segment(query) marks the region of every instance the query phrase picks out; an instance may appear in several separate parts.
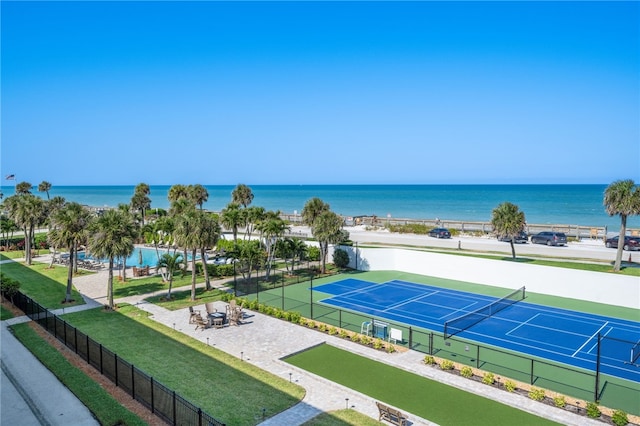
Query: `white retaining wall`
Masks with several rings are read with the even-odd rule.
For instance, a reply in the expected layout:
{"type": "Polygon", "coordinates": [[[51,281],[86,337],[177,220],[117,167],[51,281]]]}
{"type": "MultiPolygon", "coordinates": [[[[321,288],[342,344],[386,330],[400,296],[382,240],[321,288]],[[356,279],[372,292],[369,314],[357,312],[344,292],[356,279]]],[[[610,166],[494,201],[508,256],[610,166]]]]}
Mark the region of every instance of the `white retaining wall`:
{"type": "MultiPolygon", "coordinates": [[[[358,248],[357,269],[365,271],[392,270],[513,289],[526,286],[527,292],[531,292],[582,300],[630,308],[640,309],[640,278],[613,274],[533,265],[522,263],[500,261],[395,248],[358,248]]],[[[350,253],[350,267],[356,268],[355,247],[340,247],[350,253]]]]}

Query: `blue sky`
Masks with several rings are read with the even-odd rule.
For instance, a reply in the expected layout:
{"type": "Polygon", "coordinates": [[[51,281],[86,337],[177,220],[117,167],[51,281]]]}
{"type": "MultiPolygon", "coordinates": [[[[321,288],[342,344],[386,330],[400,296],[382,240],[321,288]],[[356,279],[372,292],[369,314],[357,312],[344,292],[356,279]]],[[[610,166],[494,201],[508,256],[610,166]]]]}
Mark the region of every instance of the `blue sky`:
{"type": "Polygon", "coordinates": [[[639,2],[228,2],[2,2],[1,7],[1,166],[3,179],[8,173],[35,184],[45,179],[55,185],[108,184],[280,184],[609,183],[620,178],[640,181],[640,12],[639,2]]]}

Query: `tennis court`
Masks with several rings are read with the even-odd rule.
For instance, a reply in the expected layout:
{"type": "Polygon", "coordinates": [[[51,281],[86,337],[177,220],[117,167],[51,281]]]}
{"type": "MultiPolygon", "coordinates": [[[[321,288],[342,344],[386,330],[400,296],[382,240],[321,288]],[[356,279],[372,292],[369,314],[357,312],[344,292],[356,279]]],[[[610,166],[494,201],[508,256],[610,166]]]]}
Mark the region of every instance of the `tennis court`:
{"type": "Polygon", "coordinates": [[[380,284],[351,278],[315,287],[314,291],[329,294],[329,298],[322,299],[320,303],[365,314],[410,326],[445,333],[445,323],[449,328],[448,333],[474,341],[503,348],[594,371],[600,350],[600,372],[640,383],[640,366],[630,362],[640,351],[636,342],[640,342],[640,323],[626,320],[532,304],[521,301],[516,292],[505,301],[494,297],[398,280],[394,280],[380,284]],[[488,305],[499,306],[499,311],[486,314],[488,305]]]}

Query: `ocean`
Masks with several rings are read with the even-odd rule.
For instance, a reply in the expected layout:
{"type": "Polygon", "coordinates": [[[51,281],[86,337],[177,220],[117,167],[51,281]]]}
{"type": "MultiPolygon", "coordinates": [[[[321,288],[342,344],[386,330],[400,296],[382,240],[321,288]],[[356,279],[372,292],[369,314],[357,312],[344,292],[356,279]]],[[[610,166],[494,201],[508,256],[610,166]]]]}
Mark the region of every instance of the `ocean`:
{"type": "MultiPolygon", "coordinates": [[[[583,185],[249,185],[254,195],[252,205],[263,207],[267,210],[277,210],[286,214],[300,214],[306,202],[313,197],[317,197],[328,203],[333,211],[344,216],[375,215],[381,218],[434,219],[465,221],[490,221],[492,210],[501,203],[507,201],[517,205],[525,214],[527,222],[531,224],[562,224],[601,227],[606,226],[613,231],[620,227],[620,216],[611,217],[606,214],[603,204],[603,195],[607,185],[583,185]]],[[[95,207],[114,207],[121,203],[129,203],[136,186],[53,186],[50,191],[50,196],[61,196],[68,200],[95,207]]],[[[203,208],[213,211],[221,211],[230,201],[234,185],[205,185],[209,193],[209,198],[203,208]]],[[[151,185],[152,208],[168,208],[168,185],[151,185]]],[[[627,227],[640,228],[640,216],[628,217],[627,227]]],[[[14,186],[2,186],[3,197],[14,195],[14,186]]],[[[46,194],[37,192],[37,185],[32,193],[45,198],[46,194]]]]}

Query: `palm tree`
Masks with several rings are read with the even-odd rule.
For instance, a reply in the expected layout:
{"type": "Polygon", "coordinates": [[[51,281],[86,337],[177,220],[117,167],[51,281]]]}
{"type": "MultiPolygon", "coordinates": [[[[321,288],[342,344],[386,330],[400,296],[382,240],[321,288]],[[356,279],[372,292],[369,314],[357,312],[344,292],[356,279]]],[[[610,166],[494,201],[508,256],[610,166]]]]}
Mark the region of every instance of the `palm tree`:
{"type": "Polygon", "coordinates": [[[189,194],[188,189],[185,185],[177,184],[172,186],[171,186],[168,192],[168,200],[172,203],[180,199],[181,198],[188,198],[189,194]]]}
{"type": "Polygon", "coordinates": [[[205,256],[207,248],[215,247],[220,237],[220,228],[217,215],[203,212],[199,210],[196,216],[196,230],[199,248],[200,250],[206,289],[211,290],[211,285],[205,256]]]}
{"type": "MultiPolygon", "coordinates": [[[[51,232],[54,228],[52,222],[52,218],[56,213],[59,210],[64,207],[67,201],[63,197],[59,196],[55,196],[47,201],[47,211],[49,231],[51,232]]],[[[58,248],[55,244],[50,241],[51,251],[52,253],[49,268],[52,268],[56,258],[57,248],[58,248]]]]}
{"type": "Polygon", "coordinates": [[[293,238],[292,241],[293,258],[292,259],[292,272],[295,272],[295,259],[298,258],[299,263],[306,258],[308,247],[306,243],[302,239],[298,238],[293,238]]]}
{"type": "Polygon", "coordinates": [[[198,229],[199,221],[195,208],[175,216],[175,237],[176,243],[186,251],[190,250],[191,254],[191,267],[192,271],[191,294],[191,300],[195,302],[196,278],[196,264],[195,260],[197,251],[200,246],[200,241],[198,229]]]}
{"type": "Polygon", "coordinates": [[[28,182],[24,181],[19,183],[15,186],[15,194],[18,195],[22,195],[31,194],[31,192],[33,185],[28,182]]]}
{"type": "Polygon", "coordinates": [[[120,257],[126,258],[132,254],[134,249],[134,242],[136,235],[136,228],[132,216],[123,210],[115,209],[107,211],[95,221],[89,241],[88,247],[94,255],[99,258],[107,258],[109,262],[107,290],[108,306],[110,309],[114,309],[113,296],[113,273],[114,259],[120,257]]]}
{"type": "Polygon", "coordinates": [[[238,184],[232,192],[232,202],[236,203],[243,206],[246,209],[253,200],[254,196],[252,192],[251,188],[244,184],[238,184]]]}
{"type": "Polygon", "coordinates": [[[250,238],[256,225],[265,219],[266,213],[265,209],[263,207],[255,206],[244,209],[246,223],[245,236],[245,240],[250,238]]]}
{"type": "Polygon", "coordinates": [[[622,254],[626,232],[627,217],[631,215],[636,215],[640,214],[640,187],[635,184],[633,180],[619,180],[612,183],[605,189],[603,203],[605,207],[605,211],[611,216],[620,215],[621,221],[621,225],[619,235],[619,240],[615,263],[614,264],[614,271],[620,271],[621,266],[622,254]]]}
{"type": "Polygon", "coordinates": [[[328,248],[329,244],[337,244],[348,238],[348,233],[342,229],[343,223],[343,219],[337,214],[329,210],[323,212],[318,216],[316,218],[312,227],[312,234],[318,241],[320,247],[321,259],[321,273],[326,273],[326,260],[328,253],[328,248]]]}
{"type": "Polygon", "coordinates": [[[46,214],[46,209],[44,200],[29,193],[23,193],[21,194],[12,196],[5,200],[5,205],[8,210],[9,215],[17,225],[21,227],[24,233],[25,239],[25,257],[27,265],[31,265],[32,259],[32,255],[31,250],[36,226],[40,225],[44,222],[46,214]]]}
{"type": "Polygon", "coordinates": [[[197,184],[188,186],[189,197],[202,211],[203,203],[207,201],[209,195],[207,190],[202,184],[197,184]]]}
{"type": "Polygon", "coordinates": [[[148,196],[150,193],[150,189],[148,184],[144,183],[141,183],[136,186],[134,190],[134,194],[131,200],[131,208],[135,210],[140,212],[142,217],[142,225],[146,224],[145,223],[145,213],[151,206],[151,200],[148,196]]]}
{"type": "Polygon", "coordinates": [[[168,301],[171,300],[171,295],[173,278],[175,273],[184,268],[184,261],[181,253],[164,253],[158,261],[156,268],[157,270],[164,269],[163,274],[166,274],[169,283],[168,292],[166,298],[168,301]]]}
{"type": "Polygon", "coordinates": [[[512,258],[515,259],[516,257],[514,242],[516,236],[523,231],[526,224],[524,212],[520,211],[517,205],[515,205],[509,202],[504,202],[492,210],[492,216],[491,223],[496,234],[500,236],[509,238],[512,254],[512,258]]]}
{"type": "Polygon", "coordinates": [[[314,197],[306,202],[301,214],[303,222],[312,228],[314,224],[317,217],[322,213],[330,210],[329,204],[325,203],[320,198],[314,197]]]}
{"type": "Polygon", "coordinates": [[[48,200],[50,199],[49,194],[49,192],[52,186],[51,183],[50,183],[46,181],[42,181],[38,186],[38,191],[40,192],[44,192],[47,194],[47,198],[48,200]]]}
{"type": "Polygon", "coordinates": [[[232,229],[234,243],[237,242],[237,238],[238,228],[246,225],[246,215],[243,214],[243,210],[240,209],[240,204],[231,202],[221,212],[221,224],[228,229],[232,229]]]}
{"type": "Polygon", "coordinates": [[[48,236],[50,244],[55,247],[67,247],[69,250],[69,260],[66,291],[65,302],[71,302],[72,283],[75,261],[75,257],[78,244],[85,238],[92,220],[91,213],[84,207],[76,202],[66,203],[62,208],[55,211],[51,217],[51,224],[52,228],[48,236]]]}
{"type": "Polygon", "coordinates": [[[257,228],[260,232],[266,248],[267,256],[266,264],[265,279],[269,279],[271,268],[275,255],[275,249],[277,241],[283,236],[288,227],[285,221],[279,217],[280,212],[276,212],[270,211],[265,214],[265,218],[259,223],[257,224],[257,228]]]}

